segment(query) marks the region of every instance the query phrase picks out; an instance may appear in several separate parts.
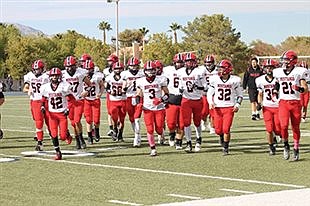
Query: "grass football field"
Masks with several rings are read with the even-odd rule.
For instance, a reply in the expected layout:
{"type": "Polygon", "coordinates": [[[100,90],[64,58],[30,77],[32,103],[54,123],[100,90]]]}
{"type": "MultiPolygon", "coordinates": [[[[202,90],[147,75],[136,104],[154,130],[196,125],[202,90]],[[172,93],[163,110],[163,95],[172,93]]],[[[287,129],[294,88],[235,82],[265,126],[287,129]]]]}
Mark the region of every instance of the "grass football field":
{"type": "MultiPolygon", "coordinates": [[[[141,148],[132,148],[133,133],[127,117],[124,135],[125,142],[114,142],[106,134],[108,130],[105,100],[102,99],[101,125],[100,129],[101,137],[100,142],[89,145],[84,151],[76,152],[74,140],[71,145],[60,142],[63,153],[63,161],[53,161],[53,148],[50,138],[45,134],[44,147],[45,152],[40,155],[33,153],[36,142],[33,139],[35,130],[29,108],[29,98],[25,95],[6,96],[6,102],[0,109],[2,115],[1,127],[4,132],[4,137],[0,142],[0,205],[112,205],[146,205],[169,204],[191,200],[215,198],[300,189],[310,187],[310,122],[301,123],[301,132],[300,161],[295,162],[284,160],[282,143],[277,148],[277,155],[269,156],[263,120],[257,121],[252,121],[249,101],[245,99],[240,110],[235,116],[232,131],[232,139],[230,145],[230,155],[222,157],[222,150],[215,135],[210,135],[208,131],[204,131],[202,136],[203,140],[202,149],[200,153],[188,153],[181,151],[167,145],[157,146],[158,156],[154,157],[149,156],[150,151],[147,143],[144,124],[142,119],[143,140],[141,148]]],[[[83,137],[87,137],[85,128],[83,137]]],[[[290,132],[290,142],[292,145],[292,137],[290,132]]],[[[280,195],[273,198],[282,198],[280,195]]]]}

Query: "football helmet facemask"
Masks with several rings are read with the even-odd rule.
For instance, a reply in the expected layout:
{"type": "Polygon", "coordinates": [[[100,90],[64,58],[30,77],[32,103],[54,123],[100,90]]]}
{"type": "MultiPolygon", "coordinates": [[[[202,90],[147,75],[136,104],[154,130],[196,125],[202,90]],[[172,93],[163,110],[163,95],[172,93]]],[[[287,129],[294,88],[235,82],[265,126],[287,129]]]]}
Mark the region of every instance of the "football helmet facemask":
{"type": "Polygon", "coordinates": [[[49,76],[50,80],[52,83],[57,84],[61,82],[62,80],[62,73],[60,69],[56,67],[52,68],[49,72],[49,76]]]}
{"type": "Polygon", "coordinates": [[[289,50],[285,52],[281,55],[280,60],[280,61],[282,65],[282,67],[287,68],[292,68],[297,64],[298,58],[296,53],[292,50],[289,50]]]}
{"type": "Polygon", "coordinates": [[[215,60],[213,56],[211,55],[207,55],[205,58],[204,63],[207,70],[212,71],[215,69],[215,60]]]}
{"type": "Polygon", "coordinates": [[[152,78],[156,76],[156,66],[154,62],[152,61],[147,61],[144,66],[144,72],[147,78],[152,78]]]}
{"type": "Polygon", "coordinates": [[[140,69],[140,63],[139,59],[138,59],[134,57],[133,57],[129,59],[127,63],[128,68],[131,73],[135,75],[137,74],[139,69],[140,69]]]}
{"type": "Polygon", "coordinates": [[[68,56],[64,61],[64,66],[66,70],[71,76],[75,74],[77,66],[76,65],[77,62],[76,61],[75,57],[71,56],[68,56]]]}
{"type": "Polygon", "coordinates": [[[233,66],[231,62],[229,60],[225,59],[221,61],[220,61],[218,65],[216,66],[218,70],[218,74],[221,78],[223,75],[227,75],[230,74],[233,70],[233,66]]]}
{"type": "Polygon", "coordinates": [[[122,63],[118,62],[117,62],[113,64],[113,69],[114,73],[118,75],[123,71],[124,71],[124,65],[122,63]]]}
{"type": "Polygon", "coordinates": [[[42,60],[36,60],[32,65],[32,71],[35,76],[37,76],[41,75],[44,69],[44,65],[45,66],[42,60]]]}

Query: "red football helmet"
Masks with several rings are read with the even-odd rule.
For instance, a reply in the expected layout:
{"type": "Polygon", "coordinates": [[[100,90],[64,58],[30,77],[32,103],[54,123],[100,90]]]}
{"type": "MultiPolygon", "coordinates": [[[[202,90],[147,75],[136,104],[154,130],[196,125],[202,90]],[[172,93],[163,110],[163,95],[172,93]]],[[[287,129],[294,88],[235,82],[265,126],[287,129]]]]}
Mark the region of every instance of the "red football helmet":
{"type": "Polygon", "coordinates": [[[84,62],[88,60],[92,60],[91,56],[88,54],[84,53],[84,55],[83,53],[79,60],[80,62],[84,62]]]}
{"type": "Polygon", "coordinates": [[[213,71],[215,68],[215,60],[213,56],[211,55],[207,55],[204,60],[205,66],[209,71],[213,71]]]}
{"type": "Polygon", "coordinates": [[[272,59],[266,59],[263,63],[264,72],[268,75],[272,75],[273,72],[272,72],[274,68],[276,68],[278,65],[277,61],[276,61],[272,59]]]}
{"type": "Polygon", "coordinates": [[[52,68],[49,72],[49,77],[51,82],[54,83],[60,83],[62,80],[62,73],[60,69],[56,67],[52,68]]]}
{"type": "Polygon", "coordinates": [[[120,74],[124,69],[124,65],[122,63],[118,62],[117,62],[113,64],[113,70],[115,74],[120,74]]]}
{"type": "Polygon", "coordinates": [[[132,58],[128,59],[127,65],[130,66],[136,66],[140,64],[140,60],[134,57],[130,57],[132,58]]]}
{"type": "Polygon", "coordinates": [[[155,60],[154,63],[156,66],[156,75],[161,75],[163,71],[163,65],[161,61],[159,60],[155,60]]]}
{"type": "Polygon", "coordinates": [[[178,53],[177,55],[176,53],[173,59],[173,62],[176,69],[178,69],[184,67],[185,57],[185,55],[181,53],[178,53]]]}
{"type": "Polygon", "coordinates": [[[192,69],[196,67],[197,67],[197,62],[196,55],[193,53],[186,53],[185,58],[185,65],[186,69],[192,69]]]}
{"type": "Polygon", "coordinates": [[[115,54],[111,54],[107,59],[108,63],[110,62],[114,64],[114,63],[118,62],[118,58],[115,54]]]}
{"type": "Polygon", "coordinates": [[[180,53],[176,54],[175,54],[173,58],[174,65],[176,63],[184,63],[185,59],[185,58],[184,54],[180,53]]]}
{"type": "Polygon", "coordinates": [[[42,60],[36,60],[32,65],[32,71],[37,77],[37,75],[41,75],[45,66],[42,60]]]}
{"type": "Polygon", "coordinates": [[[233,69],[233,65],[232,64],[229,60],[225,59],[223,60],[217,65],[219,77],[220,76],[226,75],[231,73],[233,69]]]}
{"type": "Polygon", "coordinates": [[[296,52],[293,51],[293,50],[289,50],[285,52],[281,55],[281,56],[280,60],[282,64],[282,67],[290,68],[297,64],[298,58],[296,52]]]}
{"type": "Polygon", "coordinates": [[[306,61],[300,61],[302,62],[298,65],[301,67],[307,68],[308,70],[308,65],[306,61]]]}
{"type": "Polygon", "coordinates": [[[67,71],[70,75],[74,75],[74,74],[76,70],[76,62],[77,64],[75,57],[71,56],[68,56],[64,61],[64,66],[67,71]]]}
{"type": "Polygon", "coordinates": [[[152,77],[156,76],[156,66],[154,62],[152,61],[147,61],[144,65],[144,72],[147,78],[148,76],[149,78],[152,77]]]}
{"type": "Polygon", "coordinates": [[[92,60],[85,60],[87,61],[83,62],[83,68],[88,70],[89,73],[93,73],[94,72],[94,68],[95,66],[92,60]]]}

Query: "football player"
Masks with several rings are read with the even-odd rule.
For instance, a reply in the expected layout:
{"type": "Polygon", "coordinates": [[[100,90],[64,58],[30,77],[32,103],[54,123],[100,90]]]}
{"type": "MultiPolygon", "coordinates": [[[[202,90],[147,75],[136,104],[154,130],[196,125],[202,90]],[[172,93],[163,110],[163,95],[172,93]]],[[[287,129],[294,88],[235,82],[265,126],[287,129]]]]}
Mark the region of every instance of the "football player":
{"type": "MultiPolygon", "coordinates": [[[[0,82],[0,106],[2,106],[3,102],[4,104],[5,98],[3,92],[3,84],[4,83],[0,82]]],[[[1,111],[0,113],[0,139],[4,138],[3,137],[3,132],[1,128],[1,124],[2,126],[1,121],[2,121],[1,118],[1,111]]]]}
{"type": "Polygon", "coordinates": [[[69,118],[71,122],[71,125],[74,131],[76,142],[76,149],[86,149],[86,144],[83,137],[81,120],[84,108],[84,97],[87,96],[89,91],[90,91],[91,87],[90,88],[91,83],[87,75],[87,70],[77,67],[77,63],[75,57],[71,56],[65,57],[64,64],[65,70],[63,70],[63,79],[72,85],[71,89],[74,97],[74,99],[72,99],[68,102],[69,114],[69,118]],[[83,91],[84,82],[88,87],[83,91]]]}
{"type": "Polygon", "coordinates": [[[50,131],[54,148],[56,152],[55,160],[62,160],[62,154],[60,150],[58,138],[58,128],[59,132],[60,139],[65,141],[70,145],[72,141],[72,137],[67,135],[68,128],[68,124],[67,117],[69,113],[68,108],[68,99],[70,100],[74,99],[71,88],[73,86],[62,80],[62,73],[60,69],[55,67],[49,71],[49,76],[51,83],[45,84],[42,87],[42,102],[41,109],[42,113],[49,112],[49,117],[50,131]],[[47,105],[47,110],[45,109],[47,105]]]}
{"type": "Polygon", "coordinates": [[[301,111],[300,94],[308,91],[308,88],[306,80],[306,68],[301,67],[297,66],[298,57],[296,53],[292,50],[288,50],[283,53],[280,59],[282,67],[278,68],[273,71],[273,74],[276,80],[276,86],[274,90],[274,94],[278,93],[279,97],[279,111],[281,130],[281,135],[283,139],[284,145],[284,154],[283,152],[284,159],[288,160],[290,157],[290,149],[288,137],[289,137],[288,132],[289,121],[290,119],[293,136],[294,145],[293,154],[293,160],[295,161],[299,160],[299,149],[300,133],[301,111]]]}
{"type": "Polygon", "coordinates": [[[263,69],[266,74],[255,79],[258,90],[258,98],[257,109],[258,111],[263,110],[263,113],[266,130],[267,139],[269,146],[269,155],[275,155],[276,149],[274,143],[274,137],[273,132],[277,135],[281,136],[281,131],[278,113],[278,101],[274,101],[272,98],[272,93],[275,86],[275,79],[273,76],[273,69],[277,68],[278,63],[272,59],[268,59],[263,62],[263,69]]]}
{"type": "Polygon", "coordinates": [[[168,78],[168,83],[167,87],[169,91],[169,94],[168,105],[166,108],[166,118],[167,126],[169,130],[169,143],[170,147],[175,145],[177,150],[182,149],[183,130],[180,129],[180,107],[182,98],[182,94],[180,92],[180,85],[179,81],[180,81],[178,74],[180,68],[184,67],[184,63],[185,57],[186,56],[181,53],[179,53],[174,56],[173,60],[173,64],[172,66],[168,66],[163,68],[163,75],[168,78]]]}
{"type": "Polygon", "coordinates": [[[224,59],[218,63],[217,67],[218,71],[218,75],[214,75],[209,78],[209,86],[207,94],[207,101],[208,99],[210,109],[214,109],[214,125],[216,134],[220,136],[220,143],[223,147],[223,155],[228,155],[229,151],[229,144],[231,135],[230,131],[234,116],[234,113],[239,111],[239,108],[243,99],[243,97],[240,77],[231,74],[233,70],[233,64],[228,60],[224,59]]]}
{"type": "Polygon", "coordinates": [[[204,65],[199,68],[203,69],[206,80],[206,87],[204,92],[203,93],[202,99],[203,103],[202,116],[201,126],[203,131],[206,130],[207,117],[209,116],[209,122],[208,126],[210,134],[215,134],[215,131],[213,121],[213,110],[210,110],[206,95],[206,91],[208,87],[209,83],[209,80],[210,76],[217,75],[218,75],[218,73],[215,67],[215,59],[213,55],[207,55],[204,60],[204,65]]]}
{"type": "MultiPolygon", "coordinates": [[[[154,135],[154,127],[157,134],[161,135],[163,132],[164,123],[165,109],[164,103],[166,103],[169,97],[169,92],[167,86],[167,82],[165,78],[161,78],[156,75],[156,64],[152,61],[147,61],[144,66],[145,77],[140,78],[136,81],[137,85],[137,95],[136,99],[143,98],[143,107],[144,119],[146,127],[148,141],[151,151],[150,156],[156,156],[157,152],[156,147],[154,135]]],[[[139,99],[136,101],[140,103],[139,99]]]]}
{"type": "Polygon", "coordinates": [[[109,75],[106,79],[106,89],[109,94],[109,98],[110,102],[109,104],[110,108],[109,109],[111,114],[113,130],[112,136],[112,140],[117,141],[123,141],[123,136],[124,122],[126,114],[126,96],[124,92],[123,91],[123,85],[124,79],[123,81],[121,74],[123,70],[124,72],[124,66],[122,63],[116,62],[113,66],[113,73],[109,75]]]}
{"type": "MultiPolygon", "coordinates": [[[[103,70],[104,77],[107,78],[113,71],[113,65],[119,61],[119,59],[116,55],[112,54],[107,58],[108,67],[103,70]]],[[[107,134],[107,135],[112,136],[113,132],[113,125],[111,117],[110,106],[109,92],[107,92],[106,95],[106,107],[108,111],[108,118],[109,130],[107,134]]],[[[105,86],[106,88],[106,85],[105,86]]]]}
{"type": "MultiPolygon", "coordinates": [[[[97,143],[100,139],[100,135],[99,131],[100,121],[101,105],[101,101],[100,99],[104,91],[104,87],[103,74],[100,72],[95,72],[94,70],[95,66],[92,60],[86,60],[84,64],[84,68],[88,71],[88,79],[89,77],[91,83],[89,92],[84,101],[84,114],[86,121],[86,125],[88,136],[88,142],[89,144],[93,144],[93,129],[92,131],[93,125],[91,124],[94,124],[94,138],[97,143]]],[[[84,85],[84,90],[85,92],[88,87],[85,83],[84,85]]]]}
{"type": "Polygon", "coordinates": [[[134,57],[131,57],[128,61],[127,65],[128,69],[122,72],[123,85],[123,89],[124,93],[126,93],[127,100],[126,101],[126,110],[128,114],[130,122],[131,122],[132,128],[135,134],[133,145],[135,147],[139,147],[141,144],[140,123],[140,119],[142,111],[142,104],[137,104],[133,105],[133,101],[132,99],[135,95],[137,90],[136,81],[138,79],[144,76],[143,70],[140,69],[140,60],[134,57]]]}
{"type": "Polygon", "coordinates": [[[310,70],[309,70],[307,62],[303,61],[298,65],[301,67],[303,67],[307,69],[306,74],[306,79],[308,87],[308,93],[307,91],[303,93],[300,94],[301,103],[302,107],[302,117],[301,121],[304,122],[306,122],[307,110],[309,102],[310,96],[310,70]]]}
{"type": "Polygon", "coordinates": [[[181,122],[180,128],[183,129],[184,127],[184,134],[187,141],[187,145],[185,149],[186,152],[192,152],[191,126],[191,121],[193,116],[193,121],[195,126],[196,134],[196,138],[195,151],[198,152],[201,150],[202,139],[201,136],[201,113],[203,104],[202,103],[202,90],[204,90],[206,84],[205,79],[201,70],[196,68],[198,67],[196,57],[194,53],[186,53],[185,60],[185,67],[181,68],[179,72],[178,71],[180,81],[180,85],[182,92],[181,111],[181,115],[183,122],[181,122]]]}
{"type": "Polygon", "coordinates": [[[34,150],[41,151],[43,150],[43,131],[44,119],[45,121],[48,129],[49,124],[48,121],[48,111],[44,114],[40,112],[42,101],[42,99],[41,86],[49,82],[49,78],[48,76],[44,71],[45,64],[44,64],[42,60],[36,60],[32,65],[32,71],[27,73],[24,77],[24,83],[23,92],[27,93],[30,97],[30,107],[32,116],[35,123],[36,129],[36,134],[37,144],[34,150]]]}

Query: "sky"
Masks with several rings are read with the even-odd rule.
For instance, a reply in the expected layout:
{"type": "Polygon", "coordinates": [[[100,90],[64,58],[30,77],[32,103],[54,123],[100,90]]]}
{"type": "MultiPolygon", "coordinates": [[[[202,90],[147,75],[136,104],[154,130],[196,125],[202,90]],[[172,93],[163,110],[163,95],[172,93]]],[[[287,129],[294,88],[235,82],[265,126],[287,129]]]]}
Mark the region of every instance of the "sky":
{"type": "MultiPolygon", "coordinates": [[[[310,0],[191,0],[119,0],[118,7],[119,15],[119,32],[129,29],[137,29],[145,27],[151,31],[147,35],[160,32],[168,32],[170,24],[174,22],[183,26],[192,21],[197,17],[204,15],[222,14],[230,19],[237,32],[241,32],[241,40],[248,44],[255,40],[259,39],[270,44],[277,45],[284,41],[288,36],[310,36],[310,0]]],[[[116,28],[116,5],[115,0],[111,3],[107,3],[107,0],[0,0],[0,22],[9,23],[17,23],[32,27],[43,32],[48,35],[63,33],[68,30],[74,30],[84,35],[98,39],[102,39],[102,31],[98,30],[98,25],[102,20],[110,23],[113,30],[107,33],[108,44],[113,35],[115,38],[116,28]]],[[[177,31],[180,38],[184,35],[181,31],[177,31]]]]}

